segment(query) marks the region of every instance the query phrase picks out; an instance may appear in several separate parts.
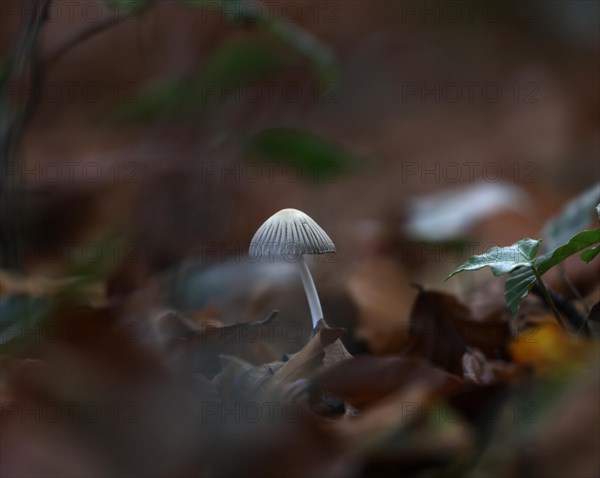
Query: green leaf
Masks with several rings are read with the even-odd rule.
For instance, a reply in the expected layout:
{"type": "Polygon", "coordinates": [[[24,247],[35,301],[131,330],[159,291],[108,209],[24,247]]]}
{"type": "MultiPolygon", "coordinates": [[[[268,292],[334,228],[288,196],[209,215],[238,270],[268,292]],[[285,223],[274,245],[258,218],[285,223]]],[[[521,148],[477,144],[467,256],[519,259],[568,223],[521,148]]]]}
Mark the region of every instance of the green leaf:
{"type": "Polygon", "coordinates": [[[583,252],[580,254],[580,258],[585,262],[589,262],[595,258],[600,252],[600,246],[599,246],[592,248],[583,252]]]}
{"type": "Polygon", "coordinates": [[[334,87],[339,81],[338,67],[333,53],[329,47],[308,31],[294,24],[287,23],[280,21],[274,21],[266,25],[267,30],[272,34],[280,41],[288,45],[301,56],[307,59],[317,72],[322,85],[334,87]]]}
{"type": "Polygon", "coordinates": [[[332,50],[309,31],[294,23],[287,22],[279,18],[275,18],[272,13],[262,4],[253,0],[186,0],[190,5],[203,6],[209,5],[221,9],[222,14],[226,21],[235,24],[255,24],[279,43],[287,46],[301,56],[309,61],[316,71],[323,87],[334,87],[338,80],[338,67],[332,50]]]}
{"type": "Polygon", "coordinates": [[[203,69],[194,75],[167,81],[143,94],[138,102],[128,107],[123,113],[126,119],[145,120],[163,116],[195,114],[208,106],[227,103],[239,99],[240,88],[246,88],[248,84],[284,67],[286,63],[281,53],[274,48],[264,44],[246,41],[229,43],[218,50],[207,62],[203,69]]]}
{"type": "Polygon", "coordinates": [[[199,76],[201,81],[208,83],[214,83],[219,85],[234,82],[252,81],[268,73],[279,69],[286,64],[281,53],[267,44],[259,42],[238,41],[227,44],[219,49],[208,61],[199,76]]]}
{"type": "Polygon", "coordinates": [[[540,274],[543,274],[556,265],[575,253],[594,245],[600,243],[600,228],[592,230],[583,231],[571,238],[568,243],[561,246],[539,258],[536,262],[540,274]]]}
{"type": "Polygon", "coordinates": [[[297,171],[291,170],[290,176],[299,176],[305,180],[317,182],[335,182],[341,174],[347,173],[352,169],[356,159],[341,147],[314,134],[298,130],[285,128],[273,128],[261,132],[251,138],[247,146],[246,154],[252,156],[256,155],[264,159],[278,163],[283,163],[286,167],[293,166],[297,171]]]}
{"type": "Polygon", "coordinates": [[[484,267],[490,267],[495,276],[499,276],[507,273],[519,267],[526,266],[531,266],[539,248],[541,241],[528,238],[525,238],[510,246],[506,247],[494,247],[484,254],[472,256],[463,264],[449,275],[446,280],[458,273],[464,271],[471,271],[480,269],[484,267]]]}
{"type": "MultiPolygon", "coordinates": [[[[446,280],[459,272],[480,269],[487,266],[491,268],[494,275],[499,276],[510,272],[510,276],[505,284],[504,293],[506,304],[515,316],[518,312],[521,302],[528,294],[535,283],[536,278],[532,268],[536,268],[540,276],[570,256],[593,245],[600,243],[600,228],[593,230],[584,231],[575,235],[565,244],[536,259],[536,255],[541,241],[526,238],[508,247],[499,248],[495,247],[491,249],[485,254],[473,256],[448,276],[446,280]]],[[[582,254],[582,258],[589,261],[599,253],[596,248],[582,254]]]]}
{"type": "Polygon", "coordinates": [[[546,250],[552,250],[566,243],[570,238],[589,225],[591,215],[595,206],[600,199],[600,182],[596,184],[568,203],[559,214],[548,221],[545,225],[543,230],[544,234],[544,245],[546,250]]]}
{"type": "MultiPolygon", "coordinates": [[[[584,231],[571,238],[568,243],[561,246],[547,253],[533,261],[533,266],[537,268],[539,275],[541,276],[553,267],[563,261],[570,256],[580,251],[600,242],[600,228],[594,230],[584,231]]],[[[514,315],[516,315],[522,301],[528,294],[535,283],[536,279],[531,267],[524,267],[513,271],[505,284],[504,292],[505,300],[514,315]]],[[[586,259],[591,260],[600,250],[598,247],[585,252],[582,257],[586,254],[586,259]]]]}
{"type": "Polygon", "coordinates": [[[535,275],[531,267],[522,267],[511,272],[510,276],[505,283],[504,292],[505,301],[514,316],[516,317],[522,300],[526,297],[535,283],[536,279],[535,275]]]}

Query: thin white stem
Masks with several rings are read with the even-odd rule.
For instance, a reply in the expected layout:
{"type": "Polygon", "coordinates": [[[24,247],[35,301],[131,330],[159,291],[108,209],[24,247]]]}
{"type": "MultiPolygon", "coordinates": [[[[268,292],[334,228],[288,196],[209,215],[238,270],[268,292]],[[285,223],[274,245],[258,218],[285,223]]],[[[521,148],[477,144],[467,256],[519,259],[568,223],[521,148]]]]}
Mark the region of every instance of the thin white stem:
{"type": "Polygon", "coordinates": [[[316,288],[309,269],[303,256],[301,256],[298,265],[299,270],[304,288],[307,298],[312,318],[313,330],[316,326],[318,321],[323,318],[323,315],[319,299],[316,288]]]}

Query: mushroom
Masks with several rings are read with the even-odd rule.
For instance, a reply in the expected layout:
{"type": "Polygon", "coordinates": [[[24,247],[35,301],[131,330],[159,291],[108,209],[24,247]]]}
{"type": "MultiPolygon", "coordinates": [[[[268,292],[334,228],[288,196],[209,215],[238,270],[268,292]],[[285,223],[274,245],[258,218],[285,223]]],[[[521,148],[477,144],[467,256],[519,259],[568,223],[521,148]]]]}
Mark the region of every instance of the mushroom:
{"type": "Polygon", "coordinates": [[[296,209],[288,208],[279,211],[265,221],[255,234],[250,244],[249,250],[250,256],[262,256],[273,255],[297,258],[297,265],[303,284],[312,317],[313,329],[317,326],[318,321],[324,318],[316,288],[307,264],[304,258],[304,254],[317,254],[332,253],[336,251],[334,243],[319,225],[305,213],[296,209]]]}

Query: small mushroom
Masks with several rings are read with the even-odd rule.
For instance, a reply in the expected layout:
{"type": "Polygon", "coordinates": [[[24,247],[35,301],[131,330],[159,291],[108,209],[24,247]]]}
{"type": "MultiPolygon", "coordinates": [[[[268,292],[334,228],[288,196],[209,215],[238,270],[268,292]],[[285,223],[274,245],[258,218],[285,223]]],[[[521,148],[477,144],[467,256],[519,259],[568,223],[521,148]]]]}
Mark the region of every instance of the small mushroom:
{"type": "Polygon", "coordinates": [[[309,269],[304,258],[304,254],[317,254],[332,253],[336,251],[334,243],[319,225],[305,213],[296,209],[288,208],[279,211],[265,221],[255,234],[250,244],[249,252],[251,256],[264,256],[273,255],[297,258],[298,267],[312,316],[313,330],[317,325],[318,321],[324,317],[322,311],[316,288],[309,269]]]}

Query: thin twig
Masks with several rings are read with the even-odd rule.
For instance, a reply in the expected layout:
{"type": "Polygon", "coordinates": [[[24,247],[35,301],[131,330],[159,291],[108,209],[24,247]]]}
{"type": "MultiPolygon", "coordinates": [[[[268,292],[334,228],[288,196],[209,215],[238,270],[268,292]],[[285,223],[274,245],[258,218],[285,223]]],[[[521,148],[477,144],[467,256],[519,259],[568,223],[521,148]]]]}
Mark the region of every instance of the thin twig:
{"type": "MultiPolygon", "coordinates": [[[[548,293],[556,307],[565,318],[571,327],[579,333],[581,333],[586,336],[590,336],[590,332],[587,326],[587,321],[568,299],[558,294],[551,289],[547,288],[548,293]]],[[[544,298],[541,288],[536,283],[531,292],[536,295],[544,298]]]]}
{"type": "MultiPolygon", "coordinates": [[[[7,99],[4,108],[0,108],[0,119],[2,124],[0,128],[0,168],[3,173],[7,173],[10,162],[16,152],[25,125],[32,112],[39,97],[39,83],[40,79],[33,64],[35,64],[37,39],[47,18],[48,9],[52,0],[40,0],[33,3],[30,17],[27,24],[22,30],[15,47],[9,58],[10,71],[0,86],[2,96],[7,99]],[[24,105],[16,105],[10,101],[6,93],[11,81],[22,81],[26,76],[33,92],[26,99],[24,105]]],[[[19,236],[20,216],[13,214],[7,214],[3,212],[0,221],[0,244],[7,248],[1,256],[0,265],[6,267],[18,267],[21,256],[21,241],[19,236]],[[12,246],[15,250],[9,250],[12,246]]],[[[16,189],[16,175],[2,174],[0,180],[0,203],[4,206],[16,189]]]]}
{"type": "Polygon", "coordinates": [[[567,286],[575,298],[579,300],[585,309],[586,313],[589,314],[590,308],[585,300],[579,291],[573,283],[568,277],[565,270],[564,263],[560,263],[558,267],[559,269],[559,274],[562,280],[567,286]]]}
{"type": "Polygon", "coordinates": [[[546,287],[542,280],[540,275],[536,267],[532,265],[531,269],[536,278],[537,283],[543,296],[547,303],[550,307],[557,321],[561,327],[565,330],[567,330],[559,312],[546,287]]]}
{"type": "MultiPolygon", "coordinates": [[[[0,134],[0,171],[4,171],[15,155],[24,130],[33,116],[41,99],[41,89],[47,69],[78,44],[131,16],[140,14],[154,4],[154,0],[149,0],[138,8],[121,15],[109,15],[104,20],[89,24],[63,39],[45,55],[40,54],[38,41],[39,35],[48,18],[48,10],[53,0],[35,0],[27,26],[21,31],[15,47],[9,58],[10,71],[5,81],[0,84],[0,90],[6,89],[12,79],[22,80],[25,75],[29,84],[29,94],[22,105],[5,104],[5,108],[0,108],[1,123],[0,134]]],[[[7,215],[0,220],[0,244],[14,244],[16,248],[20,243],[18,236],[18,225],[7,215]]],[[[0,180],[0,198],[3,204],[15,188],[8,180],[9,175],[2,173],[3,180],[0,180]]],[[[0,265],[18,267],[20,255],[17,250],[16,254],[2,254],[0,265]]]]}

